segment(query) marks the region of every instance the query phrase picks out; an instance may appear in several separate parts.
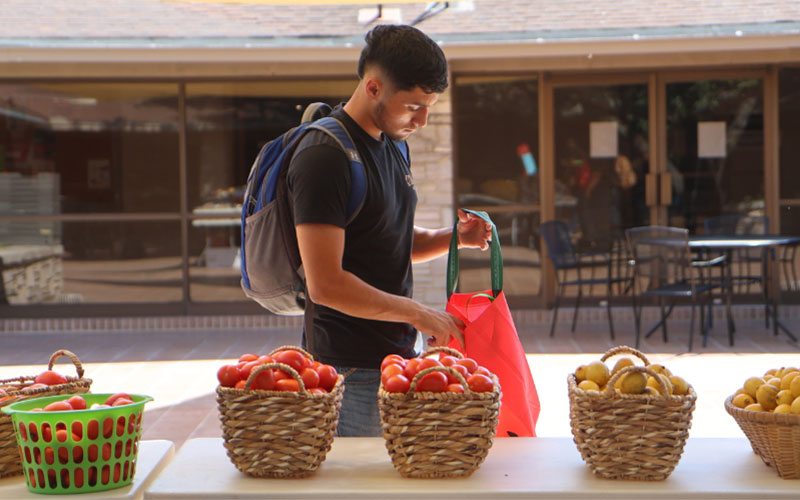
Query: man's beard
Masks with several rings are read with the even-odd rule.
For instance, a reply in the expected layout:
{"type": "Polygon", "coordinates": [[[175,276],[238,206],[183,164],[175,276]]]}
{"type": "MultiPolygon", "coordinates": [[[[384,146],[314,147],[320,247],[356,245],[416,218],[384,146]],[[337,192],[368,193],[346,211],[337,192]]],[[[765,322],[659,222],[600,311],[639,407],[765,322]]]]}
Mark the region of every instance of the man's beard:
{"type": "Polygon", "coordinates": [[[388,130],[389,125],[385,117],[386,117],[387,113],[385,104],[380,101],[376,104],[375,115],[375,124],[384,134],[394,141],[403,141],[411,134],[403,134],[393,133],[388,130]]]}

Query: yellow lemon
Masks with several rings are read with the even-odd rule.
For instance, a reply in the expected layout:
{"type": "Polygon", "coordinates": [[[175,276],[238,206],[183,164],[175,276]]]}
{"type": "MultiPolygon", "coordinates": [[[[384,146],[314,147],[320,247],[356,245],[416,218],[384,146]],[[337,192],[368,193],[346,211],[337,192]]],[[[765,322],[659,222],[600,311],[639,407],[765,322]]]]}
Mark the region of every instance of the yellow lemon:
{"type": "Polygon", "coordinates": [[[751,404],[755,403],[755,399],[745,393],[742,393],[735,396],[732,401],[732,404],[737,407],[742,409],[751,404]]]}
{"type": "Polygon", "coordinates": [[[734,396],[741,394],[747,394],[747,393],[744,388],[739,388],[734,394],[734,396]]]}
{"type": "Polygon", "coordinates": [[[744,385],[744,389],[746,393],[755,398],[758,387],[764,384],[765,380],[760,377],[750,377],[745,381],[744,385]]]}
{"type": "Polygon", "coordinates": [[[791,383],[793,379],[800,375],[800,372],[793,371],[788,373],[787,373],[781,378],[780,389],[784,390],[785,389],[790,389],[791,383]]]}
{"type": "Polygon", "coordinates": [[[783,405],[790,405],[794,399],[792,395],[790,390],[784,389],[777,392],[776,403],[778,406],[783,405]]]}
{"type": "MultiPolygon", "coordinates": [[[[652,376],[648,377],[647,385],[654,388],[659,392],[662,393],[662,390],[661,386],[656,378],[652,376]]],[[[666,395],[672,394],[672,388],[671,384],[669,380],[666,376],[662,375],[658,375],[664,382],[667,388],[667,391],[666,395]]]]}
{"type": "Polygon", "coordinates": [[[777,405],[777,395],[779,391],[775,386],[768,384],[760,385],[757,390],[756,399],[763,409],[767,411],[772,411],[777,405]]]}
{"type": "Polygon", "coordinates": [[[581,382],[586,379],[586,365],[581,365],[575,370],[575,375],[577,382],[581,382]]]}
{"type": "Polygon", "coordinates": [[[800,397],[796,397],[795,399],[790,406],[790,410],[792,414],[800,414],[800,397]]]}
{"type": "Polygon", "coordinates": [[[763,412],[764,410],[761,405],[757,403],[753,403],[745,407],[744,409],[750,411],[761,411],[763,412]]]}
{"type": "Polygon", "coordinates": [[[672,375],[671,373],[664,365],[660,364],[651,364],[646,366],[651,369],[653,371],[662,375],[666,375],[668,377],[672,375]]]}
{"type": "Polygon", "coordinates": [[[603,362],[598,360],[599,361],[594,361],[588,364],[586,370],[586,379],[594,381],[599,386],[604,386],[609,381],[610,375],[608,367],[603,362]]]}
{"type": "Polygon", "coordinates": [[[773,377],[768,379],[766,377],[765,379],[769,385],[773,385],[775,387],[780,389],[781,382],[781,378],[777,377],[773,377]]]}
{"type": "Polygon", "coordinates": [[[790,389],[792,394],[792,396],[796,398],[800,396],[800,377],[796,377],[791,381],[790,385],[790,389]]]}
{"type": "Polygon", "coordinates": [[[658,390],[651,386],[646,386],[644,392],[642,393],[652,397],[660,397],[660,393],[658,390]]]}
{"type": "Polygon", "coordinates": [[[594,381],[590,380],[584,380],[578,384],[578,387],[586,391],[594,390],[595,391],[599,391],[600,389],[598,385],[594,381]]]}
{"type": "Polygon", "coordinates": [[[785,413],[787,414],[791,412],[790,405],[786,404],[781,404],[776,407],[773,411],[773,413],[785,413]]]}
{"type": "Polygon", "coordinates": [[[780,370],[775,368],[774,368],[767,370],[764,374],[764,378],[769,378],[773,376],[776,376],[776,373],[780,370]]]}
{"type": "Polygon", "coordinates": [[[618,360],[615,364],[611,372],[612,376],[622,369],[629,366],[634,366],[634,363],[632,359],[627,357],[623,357],[618,360]]]}
{"type": "Polygon", "coordinates": [[[623,381],[620,386],[620,391],[625,394],[641,394],[645,389],[647,385],[647,376],[643,373],[628,373],[623,377],[623,381]]]}
{"type": "Polygon", "coordinates": [[[669,377],[669,380],[672,385],[673,389],[672,393],[675,395],[685,395],[688,393],[689,387],[688,383],[681,377],[672,375],[674,376],[669,377]]]}

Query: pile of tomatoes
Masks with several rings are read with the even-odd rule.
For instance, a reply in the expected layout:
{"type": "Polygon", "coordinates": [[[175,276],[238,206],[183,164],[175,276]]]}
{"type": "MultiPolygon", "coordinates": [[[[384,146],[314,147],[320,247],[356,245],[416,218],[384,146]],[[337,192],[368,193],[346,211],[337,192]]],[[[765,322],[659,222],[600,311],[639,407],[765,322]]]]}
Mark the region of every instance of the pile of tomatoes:
{"type": "MultiPolygon", "coordinates": [[[[395,393],[407,393],[416,374],[425,369],[436,366],[447,367],[458,372],[465,380],[469,389],[474,392],[494,392],[495,384],[494,379],[490,371],[484,367],[479,366],[477,362],[470,358],[460,358],[440,352],[438,360],[432,357],[421,357],[408,359],[396,354],[389,354],[383,360],[381,366],[381,382],[385,391],[395,393]]],[[[444,392],[465,393],[465,387],[457,377],[449,370],[429,372],[418,380],[415,392],[444,392]]]]}
{"type": "Polygon", "coordinates": [[[52,370],[47,370],[34,377],[34,383],[21,389],[10,387],[0,387],[0,402],[13,398],[15,396],[9,396],[8,391],[10,388],[12,392],[21,392],[30,391],[46,387],[68,383],[68,379],[64,376],[52,370]]]}
{"type": "MultiPolygon", "coordinates": [[[[303,352],[295,349],[287,348],[275,352],[269,355],[244,354],[240,356],[236,365],[224,365],[217,371],[217,378],[222,386],[240,389],[244,389],[252,371],[258,366],[270,363],[282,363],[294,369],[300,377],[307,391],[312,394],[326,394],[333,390],[339,375],[333,366],[314,361],[303,352]]],[[[250,388],[257,390],[298,392],[300,388],[298,382],[286,371],[280,368],[263,369],[257,373],[251,383],[250,388]]]]}

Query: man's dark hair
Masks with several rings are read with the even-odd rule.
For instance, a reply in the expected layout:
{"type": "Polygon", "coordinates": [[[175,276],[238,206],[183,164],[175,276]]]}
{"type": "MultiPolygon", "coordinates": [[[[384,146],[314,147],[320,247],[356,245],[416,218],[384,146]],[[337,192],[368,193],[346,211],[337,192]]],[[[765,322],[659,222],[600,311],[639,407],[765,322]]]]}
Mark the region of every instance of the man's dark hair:
{"type": "Polygon", "coordinates": [[[363,78],[366,66],[377,65],[390,80],[396,90],[411,90],[417,86],[427,93],[442,93],[447,87],[447,62],[442,50],[432,39],[416,28],[405,25],[378,25],[365,35],[366,44],[361,53],[358,65],[358,77],[363,78]]]}

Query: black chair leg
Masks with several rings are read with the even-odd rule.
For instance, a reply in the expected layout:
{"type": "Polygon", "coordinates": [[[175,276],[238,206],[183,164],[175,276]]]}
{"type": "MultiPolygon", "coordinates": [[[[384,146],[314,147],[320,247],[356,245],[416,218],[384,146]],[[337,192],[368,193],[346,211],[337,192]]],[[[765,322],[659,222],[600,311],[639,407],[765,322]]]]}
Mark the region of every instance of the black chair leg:
{"type": "Polygon", "coordinates": [[[734,335],[735,327],[733,318],[732,313],[732,291],[729,285],[728,287],[725,288],[726,306],[727,320],[729,341],[729,345],[732,346],[734,345],[734,335]]]}
{"type": "Polygon", "coordinates": [[[574,332],[575,330],[578,313],[581,299],[582,297],[582,286],[580,286],[576,300],[574,312],[572,322],[571,331],[574,332]]]}
{"type": "Polygon", "coordinates": [[[551,322],[550,337],[553,337],[554,335],[555,326],[557,321],[558,312],[561,296],[563,292],[563,286],[559,285],[557,287],[557,291],[551,322]]]}
{"type": "MultiPolygon", "coordinates": [[[[659,305],[661,310],[662,318],[662,325],[661,323],[662,330],[662,334],[663,342],[667,344],[668,338],[667,328],[666,321],[667,315],[664,309],[663,298],[659,297],[659,305]]],[[[671,310],[673,308],[670,308],[670,312],[671,310]]]]}
{"type": "Polygon", "coordinates": [[[688,349],[690,353],[692,351],[693,343],[694,322],[695,316],[695,305],[693,301],[691,308],[690,325],[689,336],[688,349]]]}
{"type": "Polygon", "coordinates": [[[610,331],[610,336],[613,341],[615,339],[615,335],[612,316],[611,301],[611,284],[609,283],[608,289],[608,293],[606,297],[607,313],[610,331]]]}
{"type": "MultiPolygon", "coordinates": [[[[709,328],[706,318],[706,309],[707,305],[701,304],[700,307],[700,333],[702,337],[702,346],[705,347],[707,346],[707,340],[709,328]]],[[[692,311],[694,311],[694,301],[692,307],[692,311]]]]}
{"type": "Polygon", "coordinates": [[[639,349],[641,332],[641,311],[642,307],[637,302],[634,291],[633,301],[632,299],[634,319],[636,333],[635,346],[636,349],[639,349]]]}

